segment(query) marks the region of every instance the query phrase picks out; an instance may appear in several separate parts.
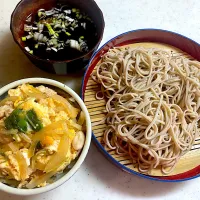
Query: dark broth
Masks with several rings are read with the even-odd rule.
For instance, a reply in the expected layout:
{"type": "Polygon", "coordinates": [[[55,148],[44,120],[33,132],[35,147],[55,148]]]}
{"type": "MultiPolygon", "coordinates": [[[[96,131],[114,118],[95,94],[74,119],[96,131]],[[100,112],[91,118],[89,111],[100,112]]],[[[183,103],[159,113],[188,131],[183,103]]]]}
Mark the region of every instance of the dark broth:
{"type": "MultiPolygon", "coordinates": [[[[63,49],[59,49],[57,52],[51,49],[52,50],[48,50],[46,49],[50,46],[46,44],[48,43],[42,42],[36,49],[35,47],[38,43],[39,42],[34,39],[34,37],[30,39],[26,39],[25,43],[25,47],[29,47],[29,49],[33,52],[30,52],[34,55],[44,59],[55,60],[69,60],[74,59],[88,52],[94,46],[97,39],[96,27],[95,26],[93,22],[86,14],[81,11],[78,12],[80,17],[80,15],[85,16],[81,18],[77,17],[77,12],[72,12],[73,8],[75,10],[80,10],[66,5],[65,6],[57,5],[56,8],[58,10],[62,8],[62,10],[59,14],[63,13],[64,10],[71,10],[71,13],[66,15],[76,21],[78,26],[72,30],[68,27],[65,28],[66,31],[61,31],[64,29],[60,28],[55,28],[54,30],[55,32],[59,32],[59,36],[57,38],[58,41],[64,43],[63,49]],[[72,40],[79,41],[81,36],[83,39],[84,37],[84,41],[87,46],[87,48],[81,51],[71,47],[68,43],[67,45],[66,42],[72,40]],[[86,27],[85,28],[80,24],[85,23],[86,23],[86,27]]],[[[37,23],[42,20],[38,17],[38,13],[31,15],[31,22],[27,23],[27,25],[30,25],[34,27],[37,27],[37,23]]],[[[49,33],[48,27],[44,26],[42,33],[45,36],[51,41],[52,37],[49,33]]],[[[53,16],[47,16],[43,19],[49,23],[51,23],[52,22],[53,16]]],[[[34,30],[29,31],[31,32],[24,31],[24,36],[30,35],[32,31],[33,36],[34,34],[34,30]]]]}

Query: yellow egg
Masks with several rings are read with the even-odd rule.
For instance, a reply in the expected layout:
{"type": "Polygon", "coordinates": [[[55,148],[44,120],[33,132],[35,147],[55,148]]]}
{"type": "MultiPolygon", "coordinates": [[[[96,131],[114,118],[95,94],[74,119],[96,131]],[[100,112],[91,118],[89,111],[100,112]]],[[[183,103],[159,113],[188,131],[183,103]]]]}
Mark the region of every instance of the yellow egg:
{"type": "Polygon", "coordinates": [[[22,102],[23,104],[22,97],[19,96],[18,99],[14,102],[14,106],[15,108],[18,107],[22,102]]]}
{"type": "Polygon", "coordinates": [[[23,96],[22,92],[19,86],[18,88],[14,89],[10,89],[8,92],[9,96],[23,96]]]}
{"type": "Polygon", "coordinates": [[[68,129],[68,135],[71,140],[73,140],[75,136],[75,130],[73,129],[68,129]]]}
{"type": "Polygon", "coordinates": [[[26,111],[31,110],[29,109],[34,109],[34,110],[36,113],[38,117],[42,122],[43,126],[45,126],[51,123],[51,120],[49,119],[48,108],[47,106],[43,106],[38,103],[35,102],[35,99],[32,98],[22,103],[19,107],[20,108],[26,111]]]}
{"type": "Polygon", "coordinates": [[[68,114],[64,111],[59,111],[56,115],[54,120],[57,121],[64,120],[68,120],[69,118],[68,114]]]}

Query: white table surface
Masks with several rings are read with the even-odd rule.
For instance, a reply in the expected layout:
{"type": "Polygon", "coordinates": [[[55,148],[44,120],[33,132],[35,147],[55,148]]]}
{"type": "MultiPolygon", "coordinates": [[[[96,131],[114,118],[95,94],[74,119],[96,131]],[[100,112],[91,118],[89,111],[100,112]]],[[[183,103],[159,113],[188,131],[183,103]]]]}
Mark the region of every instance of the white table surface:
{"type": "MultiPolygon", "coordinates": [[[[60,187],[50,192],[35,196],[26,197],[14,196],[0,192],[0,200],[72,200],[112,200],[147,199],[151,199],[155,200],[166,199],[178,200],[200,199],[200,178],[185,182],[179,183],[164,183],[147,180],[121,171],[107,160],[96,148],[92,143],[88,156],[79,171],[67,182],[60,187]]],[[[102,44],[114,36],[132,29],[149,28],[158,28],[165,29],[177,32],[189,37],[194,40],[200,43],[200,0],[96,0],[104,14],[106,25],[102,44]]],[[[30,77],[46,77],[58,80],[65,83],[79,93],[81,82],[81,75],[77,75],[72,77],[60,77],[43,72],[31,64],[14,42],[10,33],[9,26],[10,16],[12,11],[19,0],[0,0],[0,84],[1,86],[18,79],[30,77]]]]}

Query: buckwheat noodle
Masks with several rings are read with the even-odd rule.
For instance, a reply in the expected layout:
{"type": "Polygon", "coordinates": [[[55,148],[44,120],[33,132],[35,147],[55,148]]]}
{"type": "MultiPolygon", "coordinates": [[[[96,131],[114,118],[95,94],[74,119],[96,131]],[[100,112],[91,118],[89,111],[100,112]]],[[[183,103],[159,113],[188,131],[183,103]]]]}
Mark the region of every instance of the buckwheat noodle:
{"type": "Polygon", "coordinates": [[[189,151],[194,143],[195,139],[199,136],[200,130],[200,63],[196,61],[192,61],[186,58],[179,56],[174,57],[170,51],[159,49],[134,48],[128,47],[126,48],[114,48],[109,50],[102,58],[96,69],[92,74],[92,78],[101,85],[101,91],[97,91],[96,98],[99,99],[105,98],[107,102],[106,107],[107,112],[106,117],[107,128],[104,134],[104,143],[110,149],[114,150],[121,155],[129,155],[135,165],[136,163],[140,172],[145,173],[150,173],[153,168],[160,167],[163,174],[167,174],[171,173],[180,157],[189,151]]]}

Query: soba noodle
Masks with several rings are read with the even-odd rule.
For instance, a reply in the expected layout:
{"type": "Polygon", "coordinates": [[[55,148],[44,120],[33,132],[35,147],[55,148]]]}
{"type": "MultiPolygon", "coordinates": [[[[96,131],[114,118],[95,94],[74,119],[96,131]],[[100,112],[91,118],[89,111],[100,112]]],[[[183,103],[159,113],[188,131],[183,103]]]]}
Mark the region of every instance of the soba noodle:
{"type": "Polygon", "coordinates": [[[101,85],[101,91],[97,91],[96,98],[99,99],[105,98],[107,100],[106,107],[107,114],[106,117],[106,122],[108,126],[104,134],[104,140],[105,144],[109,149],[116,150],[117,153],[123,155],[129,155],[135,164],[138,164],[139,171],[143,173],[150,173],[153,168],[160,167],[163,174],[167,174],[171,173],[180,157],[189,151],[194,143],[195,139],[199,136],[200,130],[200,63],[183,57],[173,57],[170,51],[166,51],[161,49],[154,49],[134,48],[128,47],[126,48],[115,48],[111,49],[103,56],[101,61],[92,75],[93,79],[101,85]]]}

